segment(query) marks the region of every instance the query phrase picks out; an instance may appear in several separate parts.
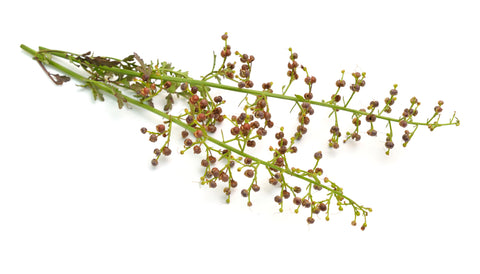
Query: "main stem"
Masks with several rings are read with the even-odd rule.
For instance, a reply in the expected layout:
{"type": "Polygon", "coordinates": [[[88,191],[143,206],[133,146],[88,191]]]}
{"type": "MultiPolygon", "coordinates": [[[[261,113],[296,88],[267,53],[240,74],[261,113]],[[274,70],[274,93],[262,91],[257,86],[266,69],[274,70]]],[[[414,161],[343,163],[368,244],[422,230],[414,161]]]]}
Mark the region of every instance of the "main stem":
{"type": "MultiPolygon", "coordinates": [[[[289,169],[281,168],[242,151],[210,136],[206,135],[204,138],[208,141],[237,154],[241,156],[250,158],[255,161],[269,168],[275,169],[289,175],[322,187],[340,197],[342,197],[359,208],[361,208],[358,204],[351,199],[340,192],[335,190],[327,185],[321,184],[319,180],[314,176],[315,180],[306,177],[296,173],[289,169]]],[[[81,82],[93,84],[114,97],[115,91],[107,85],[101,82],[88,79],[77,73],[56,62],[51,59],[46,57],[48,61],[48,65],[64,73],[81,82]]],[[[169,115],[164,112],[152,107],[126,95],[122,94],[123,97],[131,104],[151,112],[171,121],[185,129],[193,133],[196,129],[190,126],[178,118],[174,116],[169,115]]],[[[256,95],[263,94],[269,94],[258,91],[236,89],[233,87],[190,79],[163,76],[159,77],[155,78],[169,81],[186,82],[196,85],[202,85],[212,87],[223,88],[233,90],[240,90],[247,93],[256,95]]],[[[22,44],[21,48],[30,54],[35,57],[38,53],[34,50],[22,44]]],[[[139,73],[127,70],[120,70],[125,74],[133,76],[141,76],[139,73]]],[[[114,72],[120,72],[115,69],[107,67],[101,67],[114,72]]]]}

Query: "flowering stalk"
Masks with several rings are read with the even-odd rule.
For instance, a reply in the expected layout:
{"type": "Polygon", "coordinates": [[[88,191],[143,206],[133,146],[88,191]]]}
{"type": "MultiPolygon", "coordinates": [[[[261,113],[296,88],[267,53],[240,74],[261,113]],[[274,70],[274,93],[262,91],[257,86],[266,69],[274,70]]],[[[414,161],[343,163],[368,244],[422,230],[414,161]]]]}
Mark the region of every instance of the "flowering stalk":
{"type": "MultiPolygon", "coordinates": [[[[331,102],[308,100],[305,99],[299,95],[293,96],[251,89],[246,89],[224,84],[211,82],[190,78],[183,74],[175,73],[179,76],[170,76],[162,74],[150,75],[150,78],[153,79],[178,83],[187,83],[193,85],[221,89],[258,96],[270,97],[294,102],[298,103],[307,101],[311,104],[320,106],[352,113],[354,115],[366,116],[371,113],[361,109],[359,110],[347,107],[355,93],[352,93],[344,107],[331,102]]],[[[423,126],[427,126],[435,128],[438,127],[452,125],[459,125],[459,119],[454,115],[448,122],[442,123],[432,123],[433,118],[437,116],[437,111],[434,116],[425,122],[415,121],[411,119],[405,120],[408,125],[423,126]]],[[[142,77],[142,73],[138,71],[100,65],[98,68],[105,71],[111,72],[115,74],[120,74],[135,77],[142,77]]],[[[41,47],[40,47],[41,50],[36,54],[49,53],[61,58],[69,59],[69,55],[76,55],[65,51],[51,50],[41,47]]],[[[376,118],[379,119],[399,123],[404,120],[402,117],[398,118],[379,115],[386,110],[384,108],[376,118]]],[[[392,96],[392,98],[388,99],[388,104],[392,104],[397,99],[392,96]]],[[[79,64],[79,61],[74,59],[70,60],[79,64]]],[[[398,85],[394,85],[395,90],[398,85]]],[[[22,45],[23,49],[27,46],[22,45]]],[[[337,93],[334,95],[338,95],[339,87],[337,93]]],[[[342,71],[342,79],[343,75],[344,71],[342,71]]]]}
{"type": "Polygon", "coordinates": [[[317,78],[308,74],[307,68],[297,63],[298,55],[291,50],[288,74],[290,80],[287,87],[282,87],[282,93],[273,93],[271,82],[262,84],[262,90],[252,90],[254,84],[250,78],[255,58],[251,55],[235,52],[241,64],[239,72],[235,70],[236,63],[227,62],[232,53],[227,41],[228,35],[223,34],[225,45],[221,51],[222,63],[217,69],[215,55],[213,69],[201,79],[195,79],[188,76],[188,72],[176,70],[168,62],[147,64],[136,54],[120,59],[108,57],[94,56],[90,53],[80,54],[42,48],[36,51],[22,44],[21,48],[32,55],[55,84],[60,85],[69,80],[69,76],[91,89],[95,99],[104,100],[103,94],[108,94],[116,98],[120,109],[126,104],[134,105],[163,117],[164,122],[157,125],[152,132],[142,127],[141,132],[149,135],[150,142],[156,142],[163,138],[163,145],[154,150],[155,157],[151,161],[152,165],[157,166],[159,157],[171,155],[170,144],[173,124],[183,128],[184,149],[179,153],[184,154],[188,151],[206,156],[201,163],[205,170],[200,182],[214,189],[219,183],[224,184],[224,192],[229,203],[232,192],[239,184],[234,178],[241,171],[250,184],[239,192],[248,199],[247,205],[252,206],[251,195],[259,190],[263,179],[259,170],[264,169],[268,174],[268,182],[278,187],[278,193],[273,200],[280,205],[279,211],[283,211],[285,200],[291,196],[297,212],[300,207],[311,210],[306,222],[313,223],[316,215],[325,212],[328,221],[331,207],[336,206],[341,212],[345,206],[351,206],[354,214],[352,225],[356,225],[357,217],[363,216],[362,231],[366,228],[366,218],[371,208],[360,205],[344,194],[342,188],[323,175],[323,171],[318,165],[322,155],[321,151],[314,152],[315,163],[311,169],[295,168],[289,161],[289,155],[298,152],[296,144],[307,131],[307,127],[314,112],[313,106],[327,107],[333,110],[336,124],[330,129],[333,138],[328,141],[331,147],[338,148],[338,141],[341,134],[338,126],[337,111],[351,112],[356,131],[347,134],[344,142],[350,139],[359,140],[360,119],[364,117],[370,124],[369,136],[376,136],[373,124],[376,119],[387,121],[390,128],[386,144],[388,154],[393,147],[392,136],[392,122],[404,127],[411,124],[416,129],[411,133],[406,131],[403,137],[405,146],[419,126],[427,126],[432,130],[437,127],[460,123],[454,115],[449,123],[439,123],[442,102],[435,110],[435,115],[426,122],[414,121],[419,103],[416,98],[400,118],[381,115],[391,111],[390,107],[396,99],[396,86],[390,91],[391,97],[386,99],[384,108],[375,112],[379,105],[376,101],[371,103],[367,110],[363,109],[358,110],[347,107],[353,97],[365,84],[365,74],[353,73],[355,81],[350,88],[352,93],[347,101],[341,104],[340,89],[345,86],[344,71],[341,78],[336,84],[338,88],[330,101],[314,101],[312,90],[317,78]],[[274,135],[279,144],[268,148],[273,154],[271,159],[262,159],[251,152],[274,125],[269,105],[271,98],[292,101],[299,110],[297,132],[287,140],[282,126],[274,135]],[[221,106],[227,103],[221,96],[213,96],[209,93],[212,88],[244,93],[243,107],[238,115],[225,116],[221,106]],[[301,68],[306,74],[307,93],[291,96],[285,94],[294,81],[298,79],[297,68],[301,68]],[[173,104],[180,99],[188,105],[180,114],[170,114],[173,104]],[[226,137],[221,130],[221,139],[215,136],[218,126],[230,125],[230,137],[226,137]],[[287,177],[297,178],[306,185],[302,194],[302,187],[288,183],[287,177]],[[162,110],[153,104],[153,99],[161,95],[165,104],[162,110]],[[75,66],[75,71],[56,61],[54,57],[67,60],[75,66]],[[67,75],[52,74],[46,69],[47,65],[67,75]],[[222,79],[233,81],[235,85],[222,84],[222,79]],[[88,73],[89,77],[82,76],[78,70],[88,73]],[[217,83],[209,82],[216,78],[217,83]]]}

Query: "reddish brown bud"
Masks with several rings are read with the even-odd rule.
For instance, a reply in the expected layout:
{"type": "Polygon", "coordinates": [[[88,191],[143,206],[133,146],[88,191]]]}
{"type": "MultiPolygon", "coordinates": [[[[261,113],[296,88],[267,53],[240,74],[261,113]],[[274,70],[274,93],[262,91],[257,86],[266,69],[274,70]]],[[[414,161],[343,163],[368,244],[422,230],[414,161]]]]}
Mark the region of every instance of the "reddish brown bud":
{"type": "Polygon", "coordinates": [[[165,125],[163,124],[158,124],[156,127],[157,132],[162,133],[165,131],[165,125]]]}

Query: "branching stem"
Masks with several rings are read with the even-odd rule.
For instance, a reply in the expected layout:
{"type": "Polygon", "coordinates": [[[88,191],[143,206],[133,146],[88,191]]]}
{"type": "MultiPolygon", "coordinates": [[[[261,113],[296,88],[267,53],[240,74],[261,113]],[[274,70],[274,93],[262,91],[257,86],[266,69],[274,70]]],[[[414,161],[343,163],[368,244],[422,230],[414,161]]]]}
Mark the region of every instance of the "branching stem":
{"type": "MultiPolygon", "coordinates": [[[[326,189],[334,194],[347,200],[358,208],[362,207],[341,192],[340,192],[320,182],[315,176],[311,179],[297,173],[288,168],[286,169],[279,167],[245,152],[227,144],[208,135],[203,137],[208,141],[243,157],[247,157],[266,167],[280,171],[291,176],[295,177],[326,189]]],[[[194,85],[220,88],[257,95],[261,95],[280,98],[291,98],[292,101],[298,101],[295,97],[267,93],[260,91],[249,90],[241,89],[229,86],[191,79],[163,76],[158,76],[152,75],[151,78],[175,82],[187,82],[194,85]]],[[[72,77],[78,81],[91,84],[113,96],[117,93],[108,85],[102,82],[88,79],[47,57],[48,61],[48,65],[72,77]]],[[[196,129],[190,126],[178,118],[168,114],[127,95],[122,95],[128,103],[144,109],[162,117],[193,133],[196,129]]],[[[133,71],[107,67],[101,67],[103,69],[117,73],[141,77],[141,74],[133,71]]],[[[35,57],[39,53],[34,50],[22,44],[21,48],[35,57]]],[[[57,53],[55,50],[53,53],[57,53]]]]}

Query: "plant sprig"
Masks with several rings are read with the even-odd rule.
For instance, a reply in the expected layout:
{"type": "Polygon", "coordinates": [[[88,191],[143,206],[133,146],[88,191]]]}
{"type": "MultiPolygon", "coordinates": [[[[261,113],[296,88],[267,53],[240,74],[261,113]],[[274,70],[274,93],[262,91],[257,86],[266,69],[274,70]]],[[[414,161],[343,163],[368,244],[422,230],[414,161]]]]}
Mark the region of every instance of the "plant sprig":
{"type": "Polygon", "coordinates": [[[440,123],[443,101],[439,102],[432,117],[425,122],[414,121],[420,104],[416,98],[411,100],[411,106],[399,117],[384,116],[389,113],[398,93],[395,84],[382,109],[377,101],[372,101],[367,109],[358,110],[348,107],[353,98],[365,85],[365,73],[353,73],[354,82],[350,87],[352,92],[346,102],[339,93],[346,84],[343,70],[341,79],[336,82],[337,90],[329,100],[313,101],[313,87],[317,80],[297,61],[298,55],[291,48],[288,66],[289,83],[282,87],[282,93],[273,92],[272,82],[262,83],[262,90],[253,89],[254,84],[251,79],[254,56],[237,51],[232,55],[239,59],[239,71],[236,62],[229,62],[233,52],[227,41],[228,37],[226,33],[221,38],[226,42],[221,52],[222,61],[217,69],[215,53],[213,66],[210,72],[200,79],[191,78],[187,72],[175,69],[171,64],[165,62],[147,63],[135,53],[122,59],[94,55],[90,52],[79,54],[64,51],[41,48],[36,51],[24,45],[20,46],[33,56],[55,84],[60,85],[73,78],[91,90],[95,99],[104,100],[104,93],[116,98],[119,108],[131,104],[160,116],[164,121],[151,130],[141,127],[141,132],[149,135],[150,142],[163,143],[154,150],[154,157],[150,162],[155,166],[159,164],[159,157],[171,155],[170,145],[173,124],[183,128],[184,149],[179,153],[184,154],[189,151],[206,156],[200,163],[204,170],[200,183],[213,188],[223,184],[226,201],[230,202],[232,192],[241,184],[236,179],[239,173],[246,177],[247,184],[240,192],[247,200],[247,205],[252,206],[252,193],[260,191],[263,180],[279,188],[274,200],[283,212],[285,201],[291,197],[297,213],[302,206],[310,211],[307,223],[313,223],[316,215],[326,212],[325,220],[329,220],[332,205],[342,212],[345,207],[351,207],[354,215],[352,225],[356,225],[358,215],[363,217],[362,231],[367,227],[366,217],[372,209],[359,204],[344,194],[343,189],[323,174],[323,170],[318,166],[323,154],[319,151],[314,153],[315,163],[311,169],[294,167],[290,161],[290,155],[298,152],[297,144],[306,132],[315,106],[331,108],[335,121],[330,130],[332,137],[328,142],[331,147],[338,148],[341,134],[337,115],[339,111],[351,113],[354,132],[347,132],[345,140],[360,140],[359,127],[363,118],[370,125],[367,135],[376,136],[374,121],[385,120],[390,130],[385,144],[388,155],[393,147],[393,136],[392,123],[398,123],[402,128],[411,125],[415,129],[410,133],[407,129],[402,137],[405,147],[419,126],[426,126],[432,130],[440,126],[459,125],[459,120],[454,115],[449,121],[440,123]],[[288,139],[282,126],[275,134],[277,145],[268,147],[272,154],[272,159],[263,159],[253,153],[251,148],[258,146],[274,125],[270,105],[270,98],[294,102],[294,107],[299,109],[297,132],[288,139]],[[246,94],[238,113],[225,114],[222,108],[228,101],[220,96],[212,96],[211,88],[246,94]],[[307,88],[305,94],[286,95],[293,82],[299,79],[298,67],[306,74],[305,81],[307,88]],[[173,114],[172,107],[179,100],[188,105],[182,112],[173,114]],[[163,109],[158,109],[153,100],[162,95],[163,109]],[[63,76],[50,73],[45,66],[49,66],[67,75],[63,76]],[[72,69],[56,61],[56,58],[66,60],[74,65],[72,69]],[[297,178],[304,186],[291,185],[290,177],[297,178]],[[220,127],[221,139],[214,135],[220,127]],[[265,170],[268,175],[265,179],[260,170],[265,170]],[[88,73],[88,77],[81,75],[80,71],[88,73]],[[234,85],[225,84],[224,81],[231,81],[234,85]],[[209,82],[212,78],[218,82],[209,82]]]}

